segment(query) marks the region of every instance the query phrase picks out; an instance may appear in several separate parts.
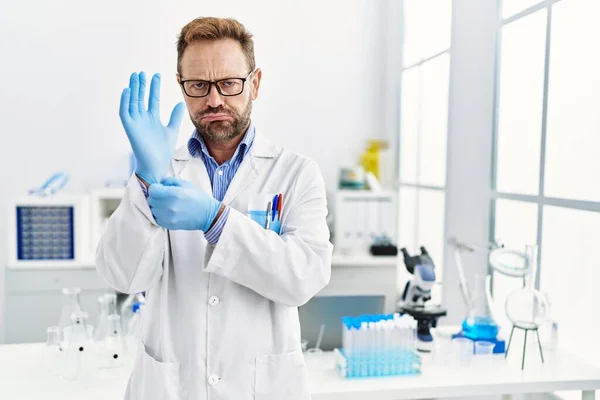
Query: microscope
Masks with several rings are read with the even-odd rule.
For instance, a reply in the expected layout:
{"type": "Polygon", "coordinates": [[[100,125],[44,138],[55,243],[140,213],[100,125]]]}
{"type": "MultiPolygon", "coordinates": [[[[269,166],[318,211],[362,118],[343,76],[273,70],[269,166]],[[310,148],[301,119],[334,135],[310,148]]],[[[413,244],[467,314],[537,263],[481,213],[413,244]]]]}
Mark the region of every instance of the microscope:
{"type": "Polygon", "coordinates": [[[405,247],[401,249],[404,263],[409,273],[413,275],[413,279],[409,280],[405,287],[398,306],[398,311],[412,316],[417,322],[417,350],[423,352],[431,352],[433,348],[433,337],[429,329],[436,327],[439,318],[447,315],[447,310],[443,309],[440,305],[432,305],[427,301],[431,300],[431,291],[436,281],[435,267],[432,259],[424,246],[419,247],[422,254],[411,256],[405,247]]]}

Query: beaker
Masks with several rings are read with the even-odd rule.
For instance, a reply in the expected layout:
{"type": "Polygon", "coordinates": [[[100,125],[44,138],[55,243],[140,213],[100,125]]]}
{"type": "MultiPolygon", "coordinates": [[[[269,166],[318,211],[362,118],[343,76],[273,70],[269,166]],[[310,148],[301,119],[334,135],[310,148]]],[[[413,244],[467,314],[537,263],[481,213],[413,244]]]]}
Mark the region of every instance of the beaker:
{"type": "Polygon", "coordinates": [[[93,342],[92,335],[93,327],[87,323],[88,314],[80,311],[71,314],[71,325],[63,329],[66,344],[65,349],[65,367],[63,373],[64,378],[70,380],[75,380],[89,375],[94,362],[93,357],[93,342]]]}
{"type": "Polygon", "coordinates": [[[59,335],[59,340],[64,343],[66,340],[64,333],[64,329],[70,326],[72,322],[71,317],[73,313],[81,313],[80,298],[81,288],[77,287],[73,287],[69,288],[62,288],[63,297],[63,301],[61,314],[58,326],[60,330],[59,335]]]}
{"type": "Polygon", "coordinates": [[[492,342],[482,341],[479,341],[475,342],[475,354],[478,355],[489,355],[493,354],[493,351],[496,344],[492,342]]]}
{"type": "Polygon", "coordinates": [[[455,363],[459,366],[468,366],[471,362],[474,352],[473,347],[473,343],[470,339],[458,337],[451,340],[451,353],[455,363]]]}
{"type": "Polygon", "coordinates": [[[496,338],[499,330],[499,328],[491,312],[487,294],[486,293],[486,275],[476,273],[474,289],[471,299],[471,307],[462,325],[463,332],[466,337],[473,340],[491,340],[496,338]]]}
{"type": "Polygon", "coordinates": [[[52,326],[47,328],[47,338],[44,350],[43,359],[45,370],[51,375],[60,375],[64,366],[65,356],[64,358],[65,353],[60,342],[60,330],[58,326],[52,326]]]}
{"type": "Polygon", "coordinates": [[[114,368],[122,366],[124,364],[125,354],[125,341],[122,330],[120,316],[116,314],[112,314],[107,317],[107,329],[105,338],[101,342],[100,346],[101,358],[101,362],[100,366],[103,368],[114,368]]]}

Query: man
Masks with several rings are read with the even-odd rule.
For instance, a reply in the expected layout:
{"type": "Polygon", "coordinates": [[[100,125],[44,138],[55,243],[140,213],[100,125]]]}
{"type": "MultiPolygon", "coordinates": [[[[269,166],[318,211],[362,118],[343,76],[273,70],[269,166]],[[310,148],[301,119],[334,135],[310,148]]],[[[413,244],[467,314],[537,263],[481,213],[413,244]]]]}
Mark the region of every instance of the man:
{"type": "Polygon", "coordinates": [[[146,80],[144,73],[132,74],[129,87],[122,94],[120,116],[137,161],[136,173],[129,183],[120,205],[111,218],[97,250],[97,268],[102,277],[116,290],[126,293],[146,292],[147,300],[142,318],[141,343],[126,394],[126,399],[297,400],[310,398],[303,356],[297,307],[307,302],[329,282],[332,247],[326,222],[327,207],[324,183],[316,162],[273,145],[255,128],[250,119],[252,104],[258,95],[262,73],[255,65],[252,35],[234,19],[199,18],[186,25],[179,35],[177,77],[191,119],[196,128],[187,145],[174,151],[178,129],[185,109],[183,103],[176,106],[166,127],[159,120],[160,75],[152,76],[147,110],[144,99],[146,80]]]}

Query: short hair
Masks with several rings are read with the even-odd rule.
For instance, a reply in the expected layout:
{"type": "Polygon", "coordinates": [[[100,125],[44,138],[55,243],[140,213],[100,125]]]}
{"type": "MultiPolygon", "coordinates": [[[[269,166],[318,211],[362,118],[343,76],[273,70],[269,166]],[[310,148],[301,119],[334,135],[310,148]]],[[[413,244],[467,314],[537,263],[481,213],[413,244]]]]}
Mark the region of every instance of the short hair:
{"type": "Polygon", "coordinates": [[[253,36],[241,23],[232,18],[200,17],[190,22],[183,27],[178,37],[177,46],[177,51],[178,55],[177,62],[177,72],[181,74],[181,59],[186,48],[192,43],[196,41],[206,40],[211,41],[228,38],[233,39],[240,43],[241,47],[251,71],[255,69],[255,60],[253,36]]]}

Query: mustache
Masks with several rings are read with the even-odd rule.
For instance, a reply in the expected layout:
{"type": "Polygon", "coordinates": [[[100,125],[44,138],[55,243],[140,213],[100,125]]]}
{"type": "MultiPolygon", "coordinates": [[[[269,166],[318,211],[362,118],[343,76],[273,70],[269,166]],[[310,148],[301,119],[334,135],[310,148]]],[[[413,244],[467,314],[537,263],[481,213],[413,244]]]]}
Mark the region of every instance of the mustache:
{"type": "Polygon", "coordinates": [[[212,107],[206,110],[200,112],[195,115],[196,119],[198,119],[207,115],[216,114],[226,114],[231,116],[235,116],[234,114],[220,106],[219,107],[213,108],[212,107]]]}

